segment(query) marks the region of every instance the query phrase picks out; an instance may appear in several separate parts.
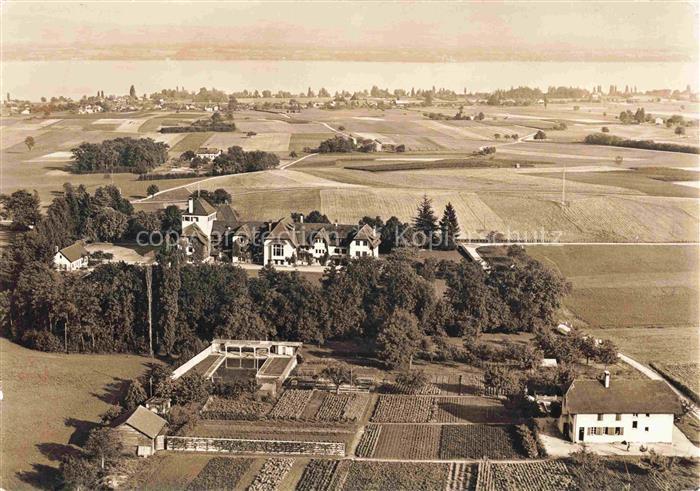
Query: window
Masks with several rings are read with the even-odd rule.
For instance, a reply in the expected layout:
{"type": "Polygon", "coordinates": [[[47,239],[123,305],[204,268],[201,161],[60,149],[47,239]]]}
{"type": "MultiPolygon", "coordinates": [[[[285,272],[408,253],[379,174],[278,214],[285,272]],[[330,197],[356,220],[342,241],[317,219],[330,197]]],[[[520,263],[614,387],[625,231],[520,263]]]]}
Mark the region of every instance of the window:
{"type": "Polygon", "coordinates": [[[599,421],[603,421],[603,414],[598,414],[597,416],[597,420],[599,421]]]}
{"type": "Polygon", "coordinates": [[[650,413],[646,413],[646,417],[650,417],[650,413]]]}
{"type": "Polygon", "coordinates": [[[645,432],[648,432],[649,431],[649,427],[645,427],[645,432]]]}
{"type": "Polygon", "coordinates": [[[633,417],[638,417],[638,413],[633,413],[633,417]]]}
{"type": "Polygon", "coordinates": [[[637,421],[633,421],[632,426],[633,429],[637,429],[638,427],[638,423],[637,421]]]}
{"type": "Polygon", "coordinates": [[[615,435],[619,435],[620,436],[624,435],[624,428],[622,427],[616,427],[615,430],[615,435]]]}
{"type": "Polygon", "coordinates": [[[284,254],[284,248],[282,244],[273,244],[272,248],[272,252],[273,256],[283,256],[284,254]]]}
{"type": "Polygon", "coordinates": [[[617,421],[621,421],[621,414],[619,413],[618,412],[615,416],[615,420],[617,421]]]}

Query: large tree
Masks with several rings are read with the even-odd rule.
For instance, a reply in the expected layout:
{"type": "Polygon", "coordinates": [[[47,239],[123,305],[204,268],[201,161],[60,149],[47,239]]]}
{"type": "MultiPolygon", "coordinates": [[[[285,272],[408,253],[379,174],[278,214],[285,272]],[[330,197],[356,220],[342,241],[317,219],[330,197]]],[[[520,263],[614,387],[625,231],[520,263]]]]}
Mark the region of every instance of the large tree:
{"type": "Polygon", "coordinates": [[[410,366],[413,356],[417,353],[420,346],[421,333],[418,327],[417,318],[405,310],[397,309],[390,316],[382,327],[377,338],[377,356],[390,368],[406,367],[410,366]]]}
{"type": "Polygon", "coordinates": [[[86,452],[92,457],[99,461],[102,469],[104,469],[106,463],[116,460],[121,454],[122,446],[121,441],[112,428],[106,427],[99,427],[92,430],[85,445],[86,452]]]}
{"type": "Polygon", "coordinates": [[[9,195],[4,194],[0,195],[0,205],[2,205],[2,210],[0,210],[0,216],[6,219],[11,219],[14,227],[24,230],[37,224],[41,217],[39,206],[40,202],[37,192],[31,193],[26,190],[18,190],[9,195]]]}
{"type": "Polygon", "coordinates": [[[439,224],[442,237],[441,237],[443,249],[452,250],[456,248],[456,239],[460,232],[460,228],[458,222],[456,212],[451,202],[448,202],[445,208],[439,224]]]}
{"type": "Polygon", "coordinates": [[[425,194],[417,209],[417,213],[413,220],[413,225],[415,230],[424,234],[428,243],[422,245],[427,246],[432,240],[433,234],[438,230],[437,217],[432,206],[432,199],[429,199],[425,194]]]}
{"type": "Polygon", "coordinates": [[[31,136],[27,136],[24,141],[24,142],[27,147],[29,151],[31,151],[35,145],[35,139],[31,136]]]}

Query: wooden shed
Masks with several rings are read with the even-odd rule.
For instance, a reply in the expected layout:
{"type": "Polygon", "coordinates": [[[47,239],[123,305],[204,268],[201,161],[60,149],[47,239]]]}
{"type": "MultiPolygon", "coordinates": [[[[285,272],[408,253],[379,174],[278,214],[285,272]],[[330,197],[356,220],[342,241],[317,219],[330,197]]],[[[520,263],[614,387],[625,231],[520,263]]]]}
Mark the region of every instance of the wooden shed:
{"type": "Polygon", "coordinates": [[[145,457],[151,455],[156,451],[164,448],[164,440],[163,431],[167,423],[166,420],[142,406],[138,406],[136,409],[123,415],[115,421],[114,428],[122,443],[124,453],[141,456],[145,457]]]}

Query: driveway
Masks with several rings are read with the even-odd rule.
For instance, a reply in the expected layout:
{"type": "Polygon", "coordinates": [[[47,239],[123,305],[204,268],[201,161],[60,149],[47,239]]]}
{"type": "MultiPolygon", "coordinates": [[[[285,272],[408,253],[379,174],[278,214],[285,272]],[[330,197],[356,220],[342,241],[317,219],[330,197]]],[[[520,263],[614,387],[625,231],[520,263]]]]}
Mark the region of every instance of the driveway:
{"type": "MultiPolygon", "coordinates": [[[[673,429],[672,443],[646,443],[642,445],[647,448],[645,452],[640,451],[641,443],[632,443],[628,452],[627,446],[620,443],[585,443],[586,449],[602,456],[627,456],[632,455],[636,456],[643,455],[651,449],[660,454],[670,456],[678,456],[694,458],[700,458],[700,448],[694,446],[675,425],[673,429]]],[[[540,434],[540,439],[550,457],[565,457],[584,448],[584,444],[574,443],[564,439],[555,424],[551,422],[540,434]]]]}

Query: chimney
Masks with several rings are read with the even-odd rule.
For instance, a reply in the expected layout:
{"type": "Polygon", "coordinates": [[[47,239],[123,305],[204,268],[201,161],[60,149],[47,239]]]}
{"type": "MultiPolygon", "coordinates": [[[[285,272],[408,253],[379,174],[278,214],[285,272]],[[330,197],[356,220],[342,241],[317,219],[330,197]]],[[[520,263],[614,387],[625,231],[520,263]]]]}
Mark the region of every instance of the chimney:
{"type": "Polygon", "coordinates": [[[60,246],[56,245],[55,244],[54,251],[55,254],[59,252],[59,247],[60,246]]]}
{"type": "Polygon", "coordinates": [[[191,214],[193,213],[194,201],[194,200],[191,196],[188,200],[188,213],[191,214]]]}
{"type": "Polygon", "coordinates": [[[304,214],[302,213],[300,213],[299,218],[299,222],[303,224],[304,222],[304,214]]]}
{"type": "Polygon", "coordinates": [[[609,388],[610,386],[610,382],[611,378],[610,371],[606,370],[604,372],[603,383],[605,388],[609,388]]]}

